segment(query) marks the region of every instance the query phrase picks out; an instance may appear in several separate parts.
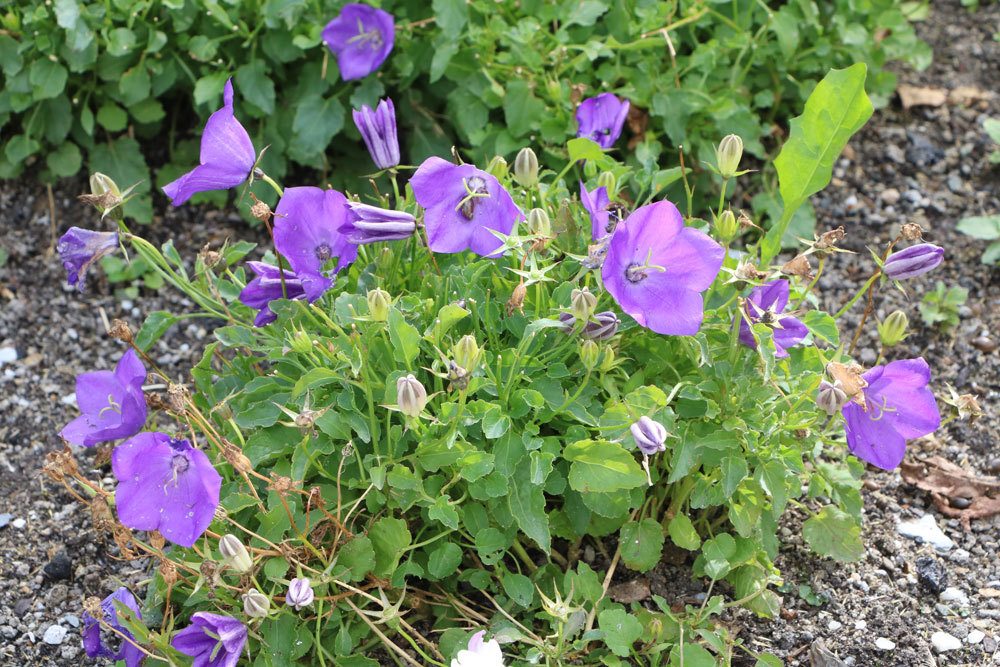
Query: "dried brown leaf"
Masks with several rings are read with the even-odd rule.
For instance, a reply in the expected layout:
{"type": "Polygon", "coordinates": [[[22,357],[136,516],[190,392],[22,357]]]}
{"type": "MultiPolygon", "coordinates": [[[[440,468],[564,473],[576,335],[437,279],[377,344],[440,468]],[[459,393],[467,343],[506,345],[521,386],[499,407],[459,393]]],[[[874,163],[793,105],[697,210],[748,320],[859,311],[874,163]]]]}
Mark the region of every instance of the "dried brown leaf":
{"type": "Polygon", "coordinates": [[[946,516],[960,519],[967,529],[970,520],[988,517],[1000,514],[1000,480],[993,478],[979,477],[942,457],[934,456],[914,462],[904,462],[901,466],[901,474],[904,481],[930,493],[937,509],[946,516]],[[966,508],[953,507],[949,501],[954,498],[965,498],[971,501],[966,508]]]}
{"type": "Polygon", "coordinates": [[[904,109],[909,109],[916,106],[922,106],[939,107],[944,105],[948,99],[948,92],[943,89],[908,85],[904,84],[898,87],[897,91],[904,109]]]}

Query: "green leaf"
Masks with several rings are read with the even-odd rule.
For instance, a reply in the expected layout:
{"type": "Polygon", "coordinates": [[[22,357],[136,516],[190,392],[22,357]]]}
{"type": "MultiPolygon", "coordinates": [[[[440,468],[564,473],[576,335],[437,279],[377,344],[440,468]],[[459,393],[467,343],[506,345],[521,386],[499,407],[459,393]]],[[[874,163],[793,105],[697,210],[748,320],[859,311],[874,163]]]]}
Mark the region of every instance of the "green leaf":
{"type": "Polygon", "coordinates": [[[278,667],[295,664],[300,658],[308,653],[312,645],[313,637],[312,630],[309,625],[300,622],[295,614],[282,614],[274,618],[265,619],[260,625],[260,633],[267,650],[260,652],[271,667],[278,667]]]}
{"type": "Polygon", "coordinates": [[[405,521],[391,517],[383,517],[374,523],[369,531],[368,536],[371,540],[375,553],[375,575],[381,577],[387,577],[391,576],[398,564],[400,558],[410,544],[412,539],[410,532],[405,521]]]}
{"type": "Polygon", "coordinates": [[[956,227],[958,231],[977,239],[984,240],[995,240],[1000,238],[1000,215],[990,215],[988,216],[973,216],[964,218],[959,221],[956,227]]]}
{"type": "Polygon", "coordinates": [[[389,313],[388,320],[388,330],[393,349],[394,357],[409,367],[419,354],[419,345],[421,337],[417,329],[407,322],[398,309],[392,308],[389,313]]]}
{"type": "Polygon", "coordinates": [[[20,134],[13,137],[8,141],[5,147],[5,155],[9,161],[16,164],[21,162],[39,150],[42,147],[38,141],[24,134],[20,134]]]}
{"type": "Polygon", "coordinates": [[[290,149],[303,156],[322,155],[334,136],[344,127],[345,111],[343,104],[335,97],[325,98],[317,94],[307,96],[298,101],[292,127],[293,135],[290,149]]]}
{"type": "Polygon", "coordinates": [[[80,150],[74,143],[68,141],[59,145],[57,149],[47,155],[46,160],[47,165],[54,174],[59,177],[67,177],[75,175],[80,169],[82,165],[82,156],[80,150]]]}
{"type": "Polygon", "coordinates": [[[482,426],[485,437],[489,439],[497,439],[507,432],[511,426],[511,419],[497,406],[491,406],[482,419],[482,426]]]}
{"type": "Polygon", "coordinates": [[[591,160],[598,160],[604,158],[604,153],[601,147],[597,143],[590,139],[585,137],[573,138],[567,142],[567,147],[570,161],[591,160]]]}
{"type": "Polygon", "coordinates": [[[662,527],[655,519],[648,518],[639,522],[629,521],[620,528],[619,540],[622,562],[631,569],[638,572],[644,572],[650,570],[658,564],[662,555],[665,540],[662,527]]]}
{"type": "Polygon", "coordinates": [[[534,587],[530,579],[526,576],[516,573],[506,573],[501,577],[501,582],[505,593],[521,606],[526,608],[530,606],[534,597],[534,587]]]}
{"type": "Polygon", "coordinates": [[[34,60],[29,70],[29,81],[33,90],[33,96],[35,100],[42,100],[56,97],[63,91],[69,74],[64,66],[45,58],[34,60]]]}
{"type": "Polygon", "coordinates": [[[459,524],[459,516],[457,511],[446,495],[437,497],[434,504],[428,510],[428,515],[430,519],[438,521],[447,527],[457,531],[459,524]]]}
{"type": "Polygon", "coordinates": [[[839,332],[836,321],[830,314],[817,310],[810,310],[800,317],[800,319],[814,336],[825,341],[835,347],[839,345],[839,332]]]}
{"type": "Polygon", "coordinates": [[[677,514],[670,522],[668,526],[668,532],[675,545],[686,550],[693,551],[698,549],[701,545],[701,539],[690,518],[684,514],[677,514]]]}
{"type": "Polygon", "coordinates": [[[626,657],[630,654],[633,644],[642,636],[643,626],[635,616],[621,609],[606,609],[599,614],[598,619],[599,628],[603,633],[605,643],[614,654],[621,657],[626,657]]]}
{"type": "Polygon", "coordinates": [[[144,66],[136,66],[125,72],[119,81],[118,87],[122,97],[122,100],[126,106],[131,106],[145,99],[150,95],[151,87],[151,82],[149,74],[144,66]]]}
{"type": "Polygon", "coordinates": [[[80,17],[80,4],[75,0],[55,0],[54,7],[57,23],[61,27],[65,29],[69,29],[73,28],[80,17]]]}
{"type": "Polygon", "coordinates": [[[551,548],[551,540],[548,516],[545,511],[545,499],[541,485],[531,484],[530,479],[530,470],[531,464],[529,458],[523,458],[517,467],[513,476],[514,483],[508,497],[509,509],[519,528],[541,548],[544,553],[548,554],[551,548]]]}
{"type": "Polygon", "coordinates": [[[110,55],[117,57],[128,55],[136,45],[136,37],[133,31],[127,28],[122,27],[112,30],[108,35],[107,46],[107,50],[110,55]]]}
{"type": "Polygon", "coordinates": [[[374,569],[376,564],[374,547],[370,537],[360,535],[355,537],[340,547],[337,553],[337,564],[347,568],[349,572],[348,581],[353,582],[361,581],[374,569]]]}
{"type": "Polygon", "coordinates": [[[733,455],[725,457],[721,463],[723,491],[726,498],[730,497],[738,487],[740,483],[749,473],[746,461],[740,456],[733,455]]]}
{"type": "Polygon", "coordinates": [[[161,103],[157,100],[152,98],[148,98],[130,107],[129,111],[132,116],[137,122],[146,124],[158,121],[164,118],[166,114],[161,103]]]}
{"type": "Polygon", "coordinates": [[[782,514],[788,501],[786,478],[790,476],[784,464],[779,459],[772,459],[765,462],[757,468],[756,475],[765,491],[771,496],[776,514],[782,514]]]}
{"type": "Polygon", "coordinates": [[[436,547],[429,555],[428,560],[427,571],[430,576],[435,579],[440,580],[450,576],[455,573],[462,561],[462,550],[458,545],[451,542],[446,542],[436,547]]]}
{"type": "Polygon", "coordinates": [[[128,117],[126,112],[120,107],[112,102],[106,102],[98,109],[97,116],[97,122],[103,127],[111,132],[118,132],[124,130],[127,125],[128,117]]]}
{"type": "Polygon", "coordinates": [[[134,342],[137,347],[144,352],[148,352],[152,345],[175,323],[180,320],[169,312],[160,310],[152,312],[148,315],[139,331],[135,336],[134,342]]]}
{"type": "Polygon", "coordinates": [[[224,71],[220,71],[202,77],[195,82],[193,96],[195,104],[198,105],[221,98],[225,83],[228,77],[228,73],[224,71]]]}
{"type": "Polygon", "coordinates": [[[236,73],[236,86],[245,99],[260,109],[264,116],[274,113],[275,108],[276,96],[274,83],[267,75],[265,70],[266,66],[263,60],[255,60],[240,67],[236,73]]]}
{"type": "Polygon", "coordinates": [[[685,667],[716,667],[718,663],[710,652],[701,645],[692,643],[686,643],[682,646],[675,646],[672,650],[670,656],[670,667],[680,667],[681,664],[685,667]]]}
{"type": "Polygon", "coordinates": [[[848,514],[835,507],[827,506],[804,523],[802,531],[803,536],[813,550],[820,554],[842,562],[851,562],[859,560],[864,554],[864,546],[860,537],[860,527],[848,514]]]}
{"type": "Polygon", "coordinates": [[[444,34],[453,35],[458,35],[464,27],[468,19],[468,11],[466,0],[433,0],[432,6],[436,22],[444,34]]]}
{"type": "Polygon", "coordinates": [[[579,492],[597,492],[604,493],[633,488],[646,484],[646,477],[633,455],[622,448],[620,444],[605,441],[583,440],[568,445],[564,450],[563,457],[571,463],[569,477],[570,487],[579,492]]]}
{"type": "Polygon", "coordinates": [[[503,107],[508,131],[516,138],[526,135],[530,131],[537,127],[545,112],[545,106],[533,93],[526,80],[516,79],[509,83],[503,101],[503,107]]]}

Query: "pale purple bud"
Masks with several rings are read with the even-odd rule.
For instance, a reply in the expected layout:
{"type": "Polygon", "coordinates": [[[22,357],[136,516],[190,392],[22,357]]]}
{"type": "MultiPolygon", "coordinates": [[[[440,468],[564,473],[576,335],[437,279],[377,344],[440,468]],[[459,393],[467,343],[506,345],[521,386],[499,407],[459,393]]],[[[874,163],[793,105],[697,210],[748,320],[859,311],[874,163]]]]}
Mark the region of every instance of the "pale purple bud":
{"type": "Polygon", "coordinates": [[[244,607],[244,611],[247,616],[254,618],[263,618],[268,615],[270,606],[270,600],[267,596],[256,589],[251,589],[242,596],[244,607]]]}
{"type": "Polygon", "coordinates": [[[288,591],[286,595],[286,603],[298,610],[305,606],[311,605],[314,599],[314,592],[311,586],[311,581],[307,578],[296,578],[290,581],[288,591]]]}
{"type": "Polygon", "coordinates": [[[829,415],[837,413],[847,403],[849,398],[844,390],[840,387],[840,383],[831,383],[825,380],[823,380],[819,387],[816,399],[816,404],[829,415]]]}
{"type": "Polygon", "coordinates": [[[411,374],[397,379],[397,407],[404,414],[412,418],[418,417],[426,405],[427,401],[427,397],[426,388],[411,374]]]}
{"type": "Polygon", "coordinates": [[[406,212],[380,208],[358,202],[350,201],[347,205],[350,211],[349,220],[340,230],[348,242],[355,244],[363,244],[407,238],[413,234],[416,228],[414,216],[406,212]]]}
{"type": "Polygon", "coordinates": [[[883,273],[892,280],[903,280],[921,275],[937,267],[943,262],[944,248],[928,243],[921,243],[891,254],[883,266],[883,273]]]}
{"type": "Polygon", "coordinates": [[[660,423],[651,419],[647,416],[642,416],[639,420],[631,425],[630,430],[635,441],[640,450],[648,456],[653,455],[666,449],[665,441],[667,436],[667,429],[660,423]]]}
{"type": "Polygon", "coordinates": [[[373,161],[379,169],[387,169],[399,165],[400,157],[396,121],[393,103],[391,99],[387,98],[380,101],[374,110],[366,105],[362,105],[362,109],[353,111],[354,122],[360,132],[373,161]]]}

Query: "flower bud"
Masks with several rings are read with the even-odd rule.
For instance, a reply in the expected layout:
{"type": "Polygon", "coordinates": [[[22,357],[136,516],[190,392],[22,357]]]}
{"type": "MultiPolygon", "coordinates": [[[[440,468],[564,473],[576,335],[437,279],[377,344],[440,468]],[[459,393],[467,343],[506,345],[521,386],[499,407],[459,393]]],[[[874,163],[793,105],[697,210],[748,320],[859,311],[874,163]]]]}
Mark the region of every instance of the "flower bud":
{"type": "Polygon", "coordinates": [[[588,370],[594,370],[600,361],[601,353],[599,346],[592,340],[587,339],[580,344],[579,351],[579,357],[584,367],[588,370]]]}
{"type": "Polygon", "coordinates": [[[579,320],[588,321],[596,308],[598,298],[585,287],[582,289],[574,289],[571,294],[571,312],[575,319],[579,320]]]}
{"type": "Polygon", "coordinates": [[[525,147],[516,155],[514,163],[514,176],[518,183],[524,187],[529,188],[534,187],[538,182],[539,163],[535,152],[529,147],[525,147]]]}
{"type": "Polygon", "coordinates": [[[119,207],[123,200],[123,195],[120,189],[112,178],[100,172],[96,172],[90,176],[91,194],[79,195],[78,199],[84,203],[93,205],[96,209],[102,213],[102,219],[109,215],[116,220],[123,220],[123,212],[119,207]]]}
{"type": "Polygon", "coordinates": [[[414,375],[410,374],[397,379],[397,407],[404,414],[412,418],[416,418],[420,415],[427,403],[427,394],[423,385],[416,379],[414,375]]]}
{"type": "Polygon", "coordinates": [[[300,354],[307,354],[311,352],[313,348],[313,341],[305,330],[298,330],[292,337],[290,344],[290,348],[294,351],[300,354]]]}
{"type": "Polygon", "coordinates": [[[598,177],[598,187],[604,187],[608,196],[614,198],[617,193],[617,185],[616,178],[612,172],[604,171],[598,177]]]}
{"type": "Polygon", "coordinates": [[[620,325],[620,321],[617,315],[612,311],[604,311],[595,315],[583,329],[582,336],[592,340],[603,341],[611,338],[616,334],[620,325]]]}
{"type": "Polygon", "coordinates": [[[387,320],[392,301],[391,297],[388,292],[379,288],[367,292],[366,298],[369,310],[369,317],[374,321],[383,322],[387,320]]]}
{"type": "Polygon", "coordinates": [[[899,344],[907,337],[908,319],[905,313],[899,310],[893,312],[877,325],[878,332],[882,345],[889,348],[899,344]]]}
{"type": "Polygon", "coordinates": [[[456,364],[470,372],[474,370],[478,364],[479,358],[481,353],[481,349],[473,335],[468,334],[460,338],[458,342],[453,345],[451,356],[456,364]]]}
{"type": "Polygon", "coordinates": [[[270,599],[265,595],[256,589],[251,589],[246,593],[242,597],[244,608],[244,613],[251,618],[263,618],[267,616],[270,608],[270,599]]]}
{"type": "Polygon", "coordinates": [[[495,177],[499,180],[503,180],[509,173],[509,167],[507,161],[501,156],[494,156],[488,165],[486,171],[495,177]]]}
{"type": "Polygon", "coordinates": [[[603,353],[599,368],[603,372],[609,372],[614,369],[616,361],[616,356],[614,350],[611,346],[604,346],[602,351],[603,353]]]}
{"type": "Polygon", "coordinates": [[[314,592],[311,586],[311,581],[307,578],[296,578],[290,581],[287,593],[285,599],[287,604],[298,610],[305,606],[311,605],[314,600],[314,592]]]}
{"type": "Polygon", "coordinates": [[[903,280],[921,275],[937,267],[943,262],[944,249],[934,244],[921,243],[893,253],[889,256],[882,268],[883,273],[892,280],[903,280]]]}
{"type": "Polygon", "coordinates": [[[732,211],[727,209],[719,214],[716,219],[716,233],[717,239],[723,243],[728,243],[734,239],[740,230],[735,215],[732,211]]]}
{"type": "Polygon", "coordinates": [[[226,534],[219,540],[219,551],[222,557],[224,564],[237,572],[243,573],[249,571],[253,566],[253,562],[251,557],[243,543],[234,535],[230,534],[226,534]]]}
{"type": "Polygon", "coordinates": [[[527,228],[531,234],[548,238],[552,236],[552,231],[550,219],[546,211],[540,208],[534,208],[528,213],[527,220],[527,228]]]}
{"type": "Polygon", "coordinates": [[[637,446],[645,455],[650,456],[659,452],[665,451],[666,447],[665,443],[667,435],[667,430],[662,424],[646,416],[642,416],[639,420],[630,426],[630,430],[637,446]]]}
{"type": "Polygon", "coordinates": [[[839,411],[845,405],[849,399],[848,395],[841,387],[839,382],[831,383],[823,379],[819,387],[816,399],[816,403],[818,407],[825,411],[828,415],[832,415],[839,411]]]}
{"type": "Polygon", "coordinates": [[[738,135],[730,134],[723,138],[716,150],[717,166],[720,173],[724,179],[729,179],[736,175],[743,152],[743,141],[738,135]]]}
{"type": "Polygon", "coordinates": [[[100,172],[96,172],[90,176],[89,182],[92,194],[100,196],[109,193],[117,198],[121,198],[121,192],[115,181],[110,177],[100,172]]]}

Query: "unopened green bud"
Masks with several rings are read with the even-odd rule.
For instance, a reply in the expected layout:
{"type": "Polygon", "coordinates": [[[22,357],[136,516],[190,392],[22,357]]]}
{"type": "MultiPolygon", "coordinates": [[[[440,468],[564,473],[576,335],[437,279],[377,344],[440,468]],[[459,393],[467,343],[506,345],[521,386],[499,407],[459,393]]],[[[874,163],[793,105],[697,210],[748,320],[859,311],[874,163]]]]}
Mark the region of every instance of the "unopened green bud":
{"type": "Polygon", "coordinates": [[[594,178],[597,174],[597,168],[595,160],[585,160],[583,167],[584,175],[586,179],[594,178]]]}
{"type": "Polygon", "coordinates": [[[616,356],[613,348],[609,346],[605,346],[603,349],[603,353],[600,365],[600,370],[604,372],[609,372],[615,368],[616,356]]]}
{"type": "Polygon", "coordinates": [[[254,618],[263,618],[267,616],[270,608],[270,599],[265,595],[256,589],[251,589],[242,596],[244,607],[244,611],[247,616],[254,618]]]}
{"type": "Polygon", "coordinates": [[[481,349],[473,335],[469,334],[462,337],[452,348],[452,358],[458,366],[472,372],[478,364],[479,358],[481,353],[481,349]]]}
{"type": "Polygon", "coordinates": [[[503,180],[509,173],[509,167],[507,161],[501,156],[494,156],[488,165],[486,171],[495,177],[499,180],[503,180]]]}
{"type": "Polygon", "coordinates": [[[719,241],[724,243],[728,243],[734,239],[739,231],[739,226],[733,212],[727,209],[719,214],[716,219],[716,235],[719,241]]]}
{"type": "Polygon", "coordinates": [[[903,311],[897,310],[889,315],[881,322],[877,325],[877,329],[882,345],[888,348],[897,345],[907,337],[908,321],[907,315],[903,311]]]}
{"type": "Polygon", "coordinates": [[[538,182],[539,163],[535,152],[529,147],[524,147],[517,155],[514,162],[514,176],[518,183],[524,187],[529,188],[535,186],[538,182]]]}
{"type": "Polygon", "coordinates": [[[392,303],[392,299],[388,292],[379,288],[368,291],[366,297],[369,310],[369,316],[374,321],[383,322],[387,320],[390,308],[392,303]]]}
{"type": "Polygon", "coordinates": [[[397,407],[404,414],[412,418],[416,418],[420,415],[427,403],[428,398],[425,387],[416,379],[414,375],[411,374],[401,377],[397,381],[397,407]]]}
{"type": "Polygon", "coordinates": [[[574,289],[571,294],[571,313],[576,320],[586,323],[595,311],[597,304],[597,297],[585,287],[582,289],[574,289]]]}
{"type": "Polygon", "coordinates": [[[219,540],[219,551],[224,564],[236,572],[243,573],[252,569],[253,563],[251,556],[241,541],[234,535],[230,534],[226,534],[219,540]]]}
{"type": "Polygon", "coordinates": [[[291,349],[300,354],[307,354],[313,350],[313,342],[307,333],[303,330],[298,330],[292,337],[290,345],[291,349]]]}
{"type": "Polygon", "coordinates": [[[614,198],[617,192],[617,183],[615,175],[608,171],[604,171],[599,175],[597,183],[598,183],[598,187],[605,187],[609,197],[614,198]]]}
{"type": "Polygon", "coordinates": [[[720,173],[724,179],[729,179],[736,175],[742,157],[743,149],[743,141],[738,135],[730,134],[723,138],[716,150],[717,166],[720,173]]]}
{"type": "Polygon", "coordinates": [[[552,231],[550,219],[546,211],[540,208],[534,208],[528,213],[527,220],[527,227],[530,233],[536,235],[549,238],[552,231]]]}
{"type": "Polygon", "coordinates": [[[123,194],[114,180],[103,173],[96,172],[90,176],[91,194],[79,195],[79,201],[92,205],[102,214],[102,219],[108,215],[115,220],[123,220],[123,213],[120,206],[123,202],[123,194]]]}
{"type": "Polygon", "coordinates": [[[90,176],[89,182],[92,194],[97,196],[110,194],[117,198],[121,199],[121,192],[116,182],[110,177],[100,172],[96,172],[90,176]]]}
{"type": "Polygon", "coordinates": [[[601,353],[600,347],[592,340],[585,340],[580,344],[579,351],[579,356],[583,365],[588,371],[596,368],[600,361],[601,353]]]}

